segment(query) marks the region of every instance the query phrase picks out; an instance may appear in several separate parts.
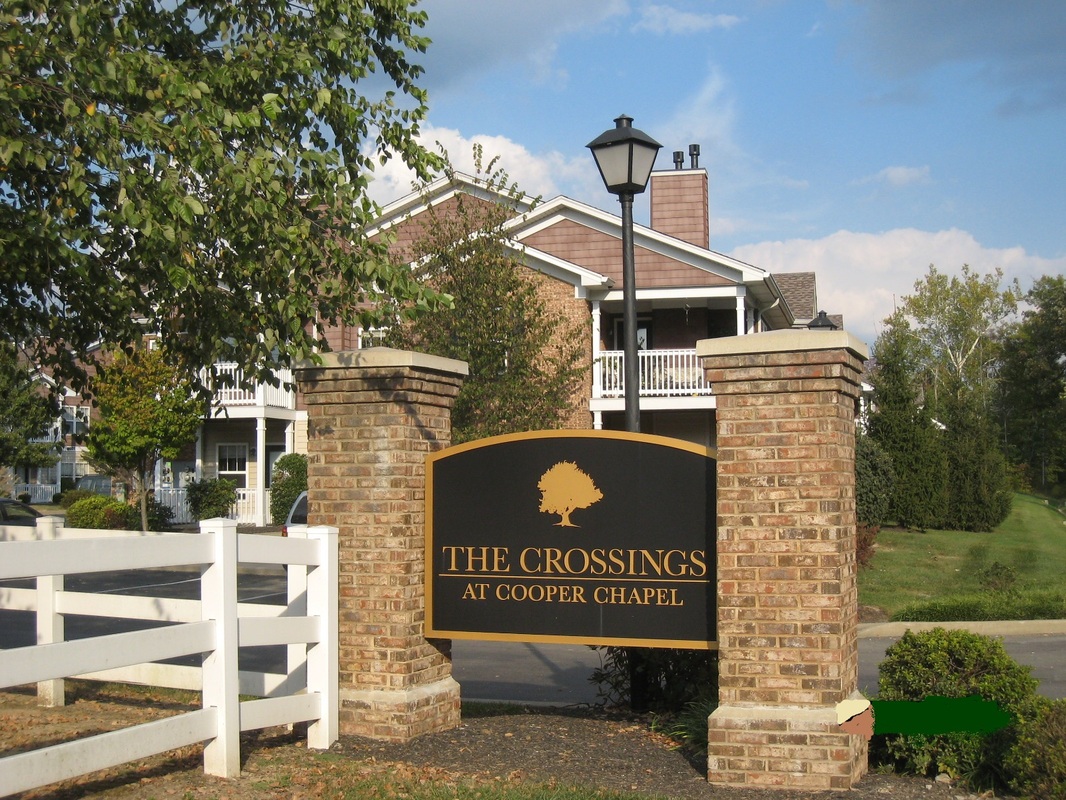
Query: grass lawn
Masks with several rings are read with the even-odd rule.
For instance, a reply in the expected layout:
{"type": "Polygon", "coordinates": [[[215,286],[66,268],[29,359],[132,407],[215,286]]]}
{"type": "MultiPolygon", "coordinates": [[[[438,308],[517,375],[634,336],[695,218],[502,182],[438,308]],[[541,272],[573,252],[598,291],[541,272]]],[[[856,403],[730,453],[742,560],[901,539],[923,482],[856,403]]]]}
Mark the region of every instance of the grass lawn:
{"type": "Polygon", "coordinates": [[[890,615],[907,604],[957,595],[981,594],[978,572],[997,561],[1014,569],[1018,575],[1018,589],[1066,591],[1066,517],[1039,498],[1016,493],[1011,513],[1005,522],[992,533],[941,531],[917,532],[883,528],[877,537],[877,550],[870,567],[858,571],[859,603],[881,607],[890,615]]]}

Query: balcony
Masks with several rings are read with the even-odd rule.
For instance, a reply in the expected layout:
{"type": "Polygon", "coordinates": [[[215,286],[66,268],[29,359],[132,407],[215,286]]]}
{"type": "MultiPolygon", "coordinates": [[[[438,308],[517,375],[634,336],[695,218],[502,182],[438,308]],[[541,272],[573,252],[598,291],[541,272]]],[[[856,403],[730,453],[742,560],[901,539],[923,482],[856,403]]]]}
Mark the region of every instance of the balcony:
{"type": "Polygon", "coordinates": [[[240,388],[239,384],[243,378],[243,373],[237,365],[232,363],[217,364],[217,369],[220,374],[232,376],[233,382],[239,385],[219,387],[215,388],[215,407],[221,409],[276,409],[293,410],[296,406],[295,390],[285,388],[285,384],[292,384],[292,372],[287,369],[279,370],[278,376],[282,384],[276,387],[266,384],[257,384],[251,389],[240,388]]]}
{"type": "MultiPolygon", "coordinates": [[[[708,397],[714,395],[711,386],[705,381],[702,367],[694,349],[673,349],[669,350],[639,350],[640,397],[679,398],[708,397]]],[[[624,355],[622,351],[601,351],[594,368],[593,399],[609,399],[624,398],[624,355]]]]}

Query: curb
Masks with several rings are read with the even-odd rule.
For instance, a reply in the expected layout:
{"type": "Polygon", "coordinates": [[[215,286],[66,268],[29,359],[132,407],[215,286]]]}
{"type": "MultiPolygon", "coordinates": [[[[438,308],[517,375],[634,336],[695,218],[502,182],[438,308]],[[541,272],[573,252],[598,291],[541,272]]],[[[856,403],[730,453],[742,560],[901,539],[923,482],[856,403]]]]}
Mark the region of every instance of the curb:
{"type": "Polygon", "coordinates": [[[1066,634],[1066,620],[1040,620],[1000,621],[920,622],[862,623],[858,625],[858,638],[895,638],[903,635],[907,630],[922,631],[940,628],[951,630],[965,630],[982,635],[1011,636],[1058,634],[1066,634]]]}

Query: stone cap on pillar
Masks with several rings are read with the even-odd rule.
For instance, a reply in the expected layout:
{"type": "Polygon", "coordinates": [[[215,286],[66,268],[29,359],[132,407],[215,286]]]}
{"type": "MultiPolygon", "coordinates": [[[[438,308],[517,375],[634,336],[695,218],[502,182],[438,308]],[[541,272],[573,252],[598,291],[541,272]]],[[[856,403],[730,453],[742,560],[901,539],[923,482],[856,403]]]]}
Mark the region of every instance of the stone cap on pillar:
{"type": "Polygon", "coordinates": [[[306,370],[348,368],[373,368],[378,369],[401,368],[411,368],[429,370],[442,373],[466,376],[470,373],[467,362],[418,352],[381,347],[320,353],[317,359],[305,359],[293,363],[292,368],[296,370],[306,370]]]}
{"type": "Polygon", "coordinates": [[[786,352],[803,352],[827,350],[848,350],[865,362],[869,357],[869,350],[866,344],[845,330],[815,331],[803,329],[783,329],[752,334],[700,340],[696,345],[697,357],[764,354],[786,352]]]}

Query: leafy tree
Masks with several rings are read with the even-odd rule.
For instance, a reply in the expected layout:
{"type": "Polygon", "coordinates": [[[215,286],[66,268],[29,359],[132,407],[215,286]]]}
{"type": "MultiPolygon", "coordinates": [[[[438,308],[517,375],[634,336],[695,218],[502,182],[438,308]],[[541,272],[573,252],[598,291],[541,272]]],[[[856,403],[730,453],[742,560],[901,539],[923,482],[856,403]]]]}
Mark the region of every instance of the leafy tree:
{"type": "Polygon", "coordinates": [[[0,281],[0,318],[9,339],[34,344],[34,361],[83,386],[96,342],[135,347],[146,332],[159,337],[169,358],[196,382],[201,367],[232,360],[244,367],[245,379],[274,380],[274,370],[326,346],[322,331],[331,324],[372,323],[378,297],[401,298],[409,309],[435,305],[436,295],[417,284],[409,269],[389,264],[384,243],[370,243],[363,232],[377,212],[365,193],[374,164],[397,156],[423,176],[436,161],[414,139],[427,110],[425,92],[414,83],[423,70],[409,59],[429,44],[417,32],[427,17],[409,0],[329,0],[283,3],[261,0],[6,0],[0,11],[0,239],[5,264],[0,281]]]}
{"type": "Polygon", "coordinates": [[[54,399],[43,393],[24,364],[20,363],[16,348],[10,344],[0,342],[0,466],[12,467],[23,466],[47,467],[56,464],[55,444],[31,441],[45,436],[58,415],[59,409],[54,399]]]}
{"type": "Polygon", "coordinates": [[[1013,458],[1027,466],[1032,477],[1043,490],[1048,491],[1061,481],[1066,467],[1066,276],[1045,276],[1036,281],[1026,298],[1030,307],[1024,312],[1022,321],[1006,338],[1002,357],[1000,409],[1006,447],[1013,458]]]}
{"type": "Polygon", "coordinates": [[[931,265],[926,276],[915,283],[914,294],[902,298],[901,311],[911,322],[911,330],[917,341],[918,369],[926,381],[929,394],[925,399],[937,414],[945,386],[953,386],[956,393],[975,392],[988,398],[1002,343],[1002,334],[1009,319],[1016,311],[1021,292],[1016,281],[1004,288],[1000,269],[982,277],[963,264],[960,276],[948,276],[931,265]]]}
{"type": "Polygon", "coordinates": [[[886,327],[875,343],[874,352],[876,367],[870,378],[874,387],[874,411],[870,417],[870,436],[891,459],[895,478],[888,514],[902,526],[922,529],[938,525],[944,516],[947,499],[947,471],[941,431],[931,418],[924,403],[917,378],[917,343],[905,318],[899,312],[886,320],[886,327]]]}
{"type": "MultiPolygon", "coordinates": [[[[454,300],[451,307],[417,317],[410,325],[394,327],[385,341],[395,346],[420,350],[468,362],[470,372],[459,394],[452,417],[453,441],[457,443],[507,433],[557,427],[564,413],[570,409],[576,387],[588,368],[582,363],[584,331],[549,312],[537,288],[542,276],[523,266],[517,246],[509,240],[504,226],[520,210],[528,210],[528,202],[494,159],[483,167],[481,149],[474,147],[477,178],[495,201],[459,192],[447,207],[430,206],[415,222],[418,231],[411,247],[400,256],[414,263],[423,281],[454,300]]],[[[444,175],[454,179],[455,173],[448,165],[444,175]]]]}
{"type": "Polygon", "coordinates": [[[183,446],[194,440],[204,407],[196,398],[190,385],[183,381],[158,350],[139,350],[118,356],[101,370],[91,385],[102,418],[91,426],[86,442],[90,460],[104,472],[118,477],[130,484],[140,503],[142,530],[148,530],[148,490],[159,458],[175,459],[183,446]]]}

